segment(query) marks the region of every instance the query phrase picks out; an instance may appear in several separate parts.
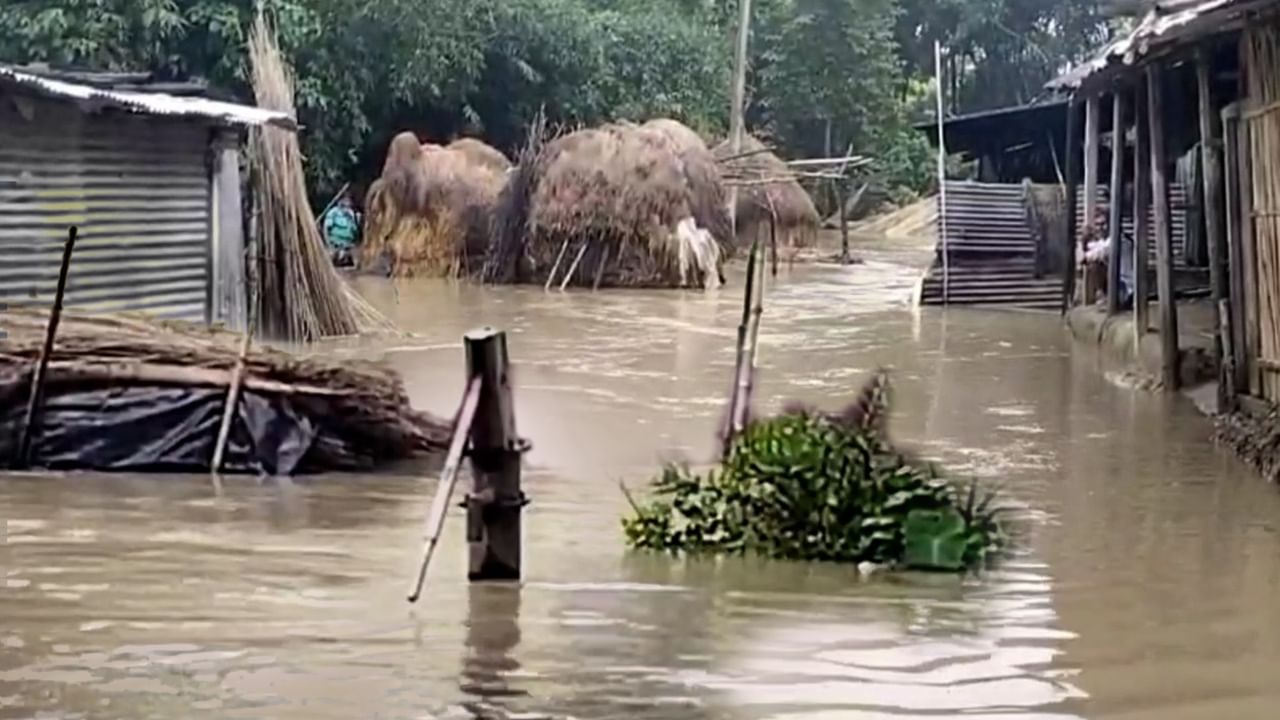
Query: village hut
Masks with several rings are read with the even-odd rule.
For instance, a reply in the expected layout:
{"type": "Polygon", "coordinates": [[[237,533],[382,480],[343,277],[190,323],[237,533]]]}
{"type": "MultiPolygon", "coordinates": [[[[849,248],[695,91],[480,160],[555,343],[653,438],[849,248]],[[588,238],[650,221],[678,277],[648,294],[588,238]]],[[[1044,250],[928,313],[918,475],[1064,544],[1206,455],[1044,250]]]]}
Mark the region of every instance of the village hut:
{"type": "Polygon", "coordinates": [[[523,282],[598,287],[713,287],[721,284],[720,266],[731,247],[723,187],[712,155],[695,133],[671,121],[643,125],[617,124],[572,132],[543,144],[536,129],[507,185],[495,215],[494,240],[484,273],[486,280],[500,283],[523,282]]]}
{"type": "Polygon", "coordinates": [[[813,245],[821,220],[811,197],[797,181],[785,162],[754,137],[745,135],[738,153],[734,153],[728,140],[715,147],[714,154],[726,176],[739,185],[736,207],[736,230],[739,245],[748,246],[758,237],[763,244],[770,241],[770,217],[774,220],[778,246],[792,249],[813,245]]]}
{"type": "Polygon", "coordinates": [[[366,269],[377,269],[395,276],[433,275],[438,276],[460,276],[478,265],[486,249],[491,214],[501,191],[510,163],[498,150],[471,138],[445,146],[421,144],[412,132],[398,134],[390,144],[381,177],[371,185],[366,202],[366,220],[359,264],[366,269]]]}

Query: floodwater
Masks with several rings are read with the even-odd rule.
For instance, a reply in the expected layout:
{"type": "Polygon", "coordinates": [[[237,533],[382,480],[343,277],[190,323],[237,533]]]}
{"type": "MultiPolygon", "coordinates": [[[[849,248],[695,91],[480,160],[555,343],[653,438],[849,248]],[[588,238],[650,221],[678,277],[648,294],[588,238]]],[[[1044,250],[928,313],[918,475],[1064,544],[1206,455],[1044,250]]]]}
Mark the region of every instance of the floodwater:
{"type": "Polygon", "coordinates": [[[690,562],[626,553],[618,523],[627,508],[618,482],[641,487],[663,458],[707,459],[730,380],[740,284],[720,293],[543,293],[540,288],[481,288],[423,281],[363,288],[418,337],[392,347],[363,349],[400,367],[418,405],[448,415],[461,394],[461,333],[485,323],[509,330],[521,432],[534,442],[527,460],[526,581],[518,586],[467,586],[461,518],[453,515],[419,607],[404,601],[434,483],[421,477],[319,477],[283,484],[233,480],[223,501],[213,501],[205,478],[16,476],[0,480],[0,718],[698,718],[804,720],[1275,718],[1280,707],[1280,496],[1208,442],[1210,426],[1186,400],[1147,395],[1108,384],[1087,352],[1072,350],[1055,316],[909,308],[921,257],[916,252],[867,247],[865,265],[785,267],[771,287],[762,330],[760,402],[770,408],[792,399],[836,408],[877,365],[892,367],[898,391],[892,428],[900,440],[960,471],[995,480],[1021,509],[1019,550],[997,570],[966,579],[912,574],[860,578],[854,568],[738,559],[690,562]]]}

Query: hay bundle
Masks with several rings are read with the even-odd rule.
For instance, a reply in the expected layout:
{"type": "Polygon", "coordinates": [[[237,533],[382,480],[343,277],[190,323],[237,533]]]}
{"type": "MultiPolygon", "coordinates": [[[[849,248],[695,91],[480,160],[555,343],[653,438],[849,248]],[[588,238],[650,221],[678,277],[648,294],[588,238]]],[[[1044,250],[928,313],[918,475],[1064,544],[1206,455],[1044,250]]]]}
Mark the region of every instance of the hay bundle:
{"type": "MultiPolygon", "coordinates": [[[[254,275],[259,327],[266,336],[288,341],[306,341],[392,328],[391,324],[342,281],[330,260],[308,200],[297,134],[269,126],[254,127],[250,137],[254,200],[260,214],[258,268],[254,275]]],[[[249,43],[254,92],[259,106],[296,115],[292,79],[265,18],[259,13],[249,43]]]]}
{"type": "Polygon", "coordinates": [[[715,147],[714,155],[721,163],[726,176],[731,176],[739,187],[736,208],[737,235],[739,244],[747,246],[758,237],[764,242],[768,243],[769,219],[771,214],[775,216],[777,225],[777,238],[779,245],[795,248],[811,245],[815,240],[821,220],[810,196],[796,180],[787,165],[756,138],[748,135],[743,138],[741,151],[735,156],[728,140],[715,147]]]}
{"type": "Polygon", "coordinates": [[[711,287],[720,283],[720,268],[728,241],[722,186],[712,156],[690,130],[682,137],[672,125],[611,125],[569,133],[542,146],[539,131],[531,132],[531,140],[500,201],[495,216],[495,238],[485,276],[491,282],[555,282],[586,286],[671,287],[711,287]]]}
{"type": "MultiPolygon", "coordinates": [[[[160,433],[177,455],[209,461],[224,397],[239,351],[239,335],[195,324],[161,321],[141,315],[94,316],[64,313],[47,377],[46,398],[51,409],[69,394],[97,393],[102,403],[60,419],[46,412],[45,424],[81,425],[80,433],[95,433],[93,444],[155,443],[158,439],[127,430],[137,417],[113,417],[111,400],[138,391],[168,391],[168,410],[149,408],[150,414],[169,413],[160,433]]],[[[248,355],[243,385],[247,397],[255,396],[279,409],[269,430],[273,437],[289,435],[285,427],[303,426],[315,432],[300,466],[305,469],[358,469],[445,448],[450,430],[448,423],[412,409],[400,377],[379,364],[329,357],[299,355],[257,347],[248,355]]],[[[28,391],[32,366],[43,345],[46,313],[14,309],[0,314],[9,336],[0,341],[0,408],[19,410],[28,391]]],[[[16,415],[0,411],[0,451],[14,434],[16,415]]]]}
{"type": "Polygon", "coordinates": [[[361,266],[368,268],[384,263],[392,276],[433,275],[455,276],[468,272],[471,261],[485,253],[492,210],[501,191],[510,164],[501,153],[477,140],[460,140],[444,148],[433,144],[420,144],[414,134],[406,131],[392,139],[381,178],[373,183],[368,194],[364,245],[360,252],[361,266]]]}

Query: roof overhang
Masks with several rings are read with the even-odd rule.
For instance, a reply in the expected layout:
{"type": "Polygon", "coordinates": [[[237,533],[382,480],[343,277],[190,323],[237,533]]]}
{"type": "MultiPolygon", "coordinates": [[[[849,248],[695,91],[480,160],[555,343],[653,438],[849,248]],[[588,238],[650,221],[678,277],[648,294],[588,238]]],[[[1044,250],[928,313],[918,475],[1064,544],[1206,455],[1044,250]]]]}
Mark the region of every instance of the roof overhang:
{"type": "Polygon", "coordinates": [[[273,126],[293,131],[297,130],[297,121],[289,114],[257,107],[197,97],[177,96],[170,94],[103,89],[42,76],[0,64],[0,87],[6,86],[20,88],[45,97],[72,101],[90,111],[109,108],[142,115],[201,120],[216,125],[236,127],[273,126]]]}

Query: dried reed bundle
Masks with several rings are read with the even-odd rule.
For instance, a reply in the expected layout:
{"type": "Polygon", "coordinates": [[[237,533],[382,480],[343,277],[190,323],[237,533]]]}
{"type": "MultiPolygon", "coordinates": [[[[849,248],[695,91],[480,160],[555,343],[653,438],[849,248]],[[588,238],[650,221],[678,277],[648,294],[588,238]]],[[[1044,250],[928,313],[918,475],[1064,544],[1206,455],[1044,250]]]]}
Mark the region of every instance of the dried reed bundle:
{"type": "Polygon", "coordinates": [[[740,185],[736,209],[738,244],[746,248],[757,238],[768,243],[770,213],[776,216],[778,243],[788,247],[804,247],[815,242],[821,220],[810,196],[799,183],[788,165],[756,138],[745,135],[739,153],[735,155],[727,140],[715,148],[714,155],[720,162],[722,172],[740,185]]]}
{"type": "Polygon", "coordinates": [[[562,285],[650,287],[704,287],[718,284],[720,265],[728,243],[722,184],[710,153],[684,143],[702,143],[690,130],[681,136],[667,128],[621,124],[572,132],[544,144],[536,128],[499,203],[495,218],[495,238],[485,276],[491,282],[558,282],[562,285]]]}
{"type": "MultiPolygon", "coordinates": [[[[312,341],[320,338],[391,329],[393,325],[343,282],[331,262],[315,222],[306,192],[301,153],[296,134],[269,126],[255,128],[250,134],[250,152],[256,208],[260,216],[256,280],[260,325],[265,336],[290,341],[312,341]]],[[[252,80],[258,106],[296,115],[291,72],[286,66],[267,20],[259,13],[249,40],[252,80]]]]}

